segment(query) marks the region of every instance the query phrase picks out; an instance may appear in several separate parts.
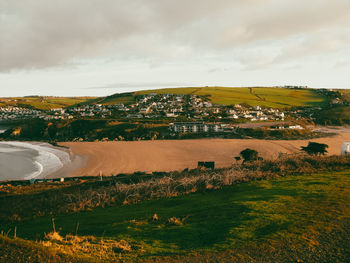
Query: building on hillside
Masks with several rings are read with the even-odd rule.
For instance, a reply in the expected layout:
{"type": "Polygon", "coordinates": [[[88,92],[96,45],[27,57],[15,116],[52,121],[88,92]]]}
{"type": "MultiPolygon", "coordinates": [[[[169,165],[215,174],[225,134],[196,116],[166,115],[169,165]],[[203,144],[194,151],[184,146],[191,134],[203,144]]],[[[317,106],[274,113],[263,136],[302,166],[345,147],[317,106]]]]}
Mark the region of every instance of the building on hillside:
{"type": "Polygon", "coordinates": [[[203,122],[180,122],[176,123],[170,123],[169,128],[172,131],[176,133],[202,133],[217,132],[221,132],[223,131],[222,126],[221,124],[215,124],[217,123],[211,124],[207,124],[203,122]]]}

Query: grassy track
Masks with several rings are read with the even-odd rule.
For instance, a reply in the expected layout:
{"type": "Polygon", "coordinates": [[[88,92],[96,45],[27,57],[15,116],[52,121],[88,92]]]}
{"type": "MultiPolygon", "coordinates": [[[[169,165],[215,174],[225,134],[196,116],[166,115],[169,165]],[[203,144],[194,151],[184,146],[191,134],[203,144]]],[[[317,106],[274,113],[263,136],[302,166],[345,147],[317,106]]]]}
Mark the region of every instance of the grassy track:
{"type": "MultiPolygon", "coordinates": [[[[317,236],[337,230],[338,225],[334,222],[350,217],[350,171],[308,175],[292,176],[270,180],[265,180],[237,185],[218,190],[167,199],[146,201],[135,205],[127,205],[120,207],[97,208],[92,211],[59,216],[55,218],[56,229],[63,235],[76,232],[76,226],[79,221],[79,235],[91,235],[108,239],[125,240],[139,244],[144,248],[143,257],[183,254],[194,252],[212,253],[268,243],[273,248],[277,248],[282,240],[286,240],[296,246],[309,247],[316,247],[320,245],[317,236]],[[179,224],[169,224],[169,219],[174,217],[183,222],[179,224]],[[158,214],[159,221],[151,221],[153,214],[158,214]]],[[[17,224],[17,232],[19,236],[31,239],[42,238],[44,232],[49,233],[52,229],[51,217],[44,217],[28,221],[22,221],[17,224]]]]}
{"type": "Polygon", "coordinates": [[[200,87],[196,88],[177,88],[153,90],[141,91],[134,93],[140,95],[152,93],[152,92],[160,94],[168,93],[177,94],[192,94],[204,96],[207,96],[213,103],[226,105],[246,103],[252,106],[265,106],[277,108],[281,108],[295,106],[313,106],[325,103],[327,99],[318,94],[314,90],[308,89],[297,89],[275,88],[262,87],[252,88],[240,88],[218,87],[200,87]]]}

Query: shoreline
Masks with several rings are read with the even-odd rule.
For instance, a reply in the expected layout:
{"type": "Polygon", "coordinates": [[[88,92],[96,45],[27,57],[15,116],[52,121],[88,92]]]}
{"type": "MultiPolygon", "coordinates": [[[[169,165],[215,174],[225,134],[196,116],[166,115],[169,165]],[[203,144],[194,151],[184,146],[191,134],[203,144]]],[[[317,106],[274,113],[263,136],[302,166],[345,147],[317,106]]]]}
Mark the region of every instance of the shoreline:
{"type": "Polygon", "coordinates": [[[69,149],[62,147],[57,147],[45,142],[13,141],[6,141],[0,143],[0,163],[1,167],[0,176],[0,181],[26,180],[37,179],[50,179],[64,177],[69,177],[76,169],[81,168],[86,165],[86,158],[80,157],[82,156],[73,155],[69,149]]]}
{"type": "Polygon", "coordinates": [[[105,176],[121,174],[130,174],[138,171],[145,172],[163,172],[178,171],[196,168],[198,161],[215,161],[215,168],[222,168],[231,166],[234,162],[234,157],[239,155],[239,152],[247,148],[256,149],[264,159],[274,159],[278,158],[279,153],[294,154],[300,151],[301,146],[305,146],[311,141],[321,143],[325,143],[329,145],[328,153],[331,155],[340,155],[340,151],[342,143],[350,140],[350,132],[343,132],[331,137],[318,138],[309,140],[275,140],[253,139],[200,139],[178,140],[131,141],[86,142],[60,142],[59,144],[70,148],[72,153],[81,156],[86,156],[87,160],[86,165],[72,172],[72,177],[93,176],[97,176],[101,173],[105,176]]]}
{"type": "MultiPolygon", "coordinates": [[[[162,172],[181,171],[187,168],[190,169],[197,168],[197,161],[215,161],[215,168],[221,168],[230,167],[234,162],[234,157],[239,155],[239,152],[247,148],[256,149],[264,159],[274,159],[278,158],[279,153],[292,154],[300,152],[300,146],[306,146],[309,141],[329,144],[328,151],[330,155],[334,154],[339,155],[341,146],[343,142],[350,141],[350,132],[343,132],[331,137],[320,138],[309,140],[276,140],[254,139],[217,139],[213,138],[205,139],[138,141],[81,142],[59,142],[57,146],[52,145],[44,142],[16,142],[19,143],[25,143],[36,146],[43,145],[48,148],[52,149],[58,153],[65,153],[69,158],[69,162],[64,162],[64,157],[59,157],[64,165],[60,168],[48,173],[41,173],[33,178],[38,179],[49,179],[91,176],[99,176],[100,174],[107,176],[121,174],[131,174],[139,171],[148,173],[153,172],[162,172]]],[[[24,175],[6,179],[0,178],[1,181],[21,180],[30,180],[24,175]]]]}

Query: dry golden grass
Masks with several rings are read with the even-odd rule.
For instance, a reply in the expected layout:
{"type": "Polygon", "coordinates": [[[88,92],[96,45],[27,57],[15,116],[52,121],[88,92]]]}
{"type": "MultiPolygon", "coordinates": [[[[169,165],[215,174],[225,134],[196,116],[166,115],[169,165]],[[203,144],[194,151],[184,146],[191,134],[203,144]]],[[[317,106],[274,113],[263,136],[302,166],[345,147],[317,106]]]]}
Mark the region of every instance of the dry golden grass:
{"type": "Polygon", "coordinates": [[[104,262],[112,262],[119,261],[122,257],[122,255],[125,260],[125,253],[136,252],[142,254],[143,250],[141,246],[134,243],[130,243],[125,240],[119,240],[119,241],[108,239],[101,238],[97,238],[93,236],[89,236],[67,235],[65,237],[61,236],[58,232],[54,231],[49,233],[45,235],[45,240],[40,242],[43,246],[48,248],[53,249],[60,253],[66,254],[72,256],[79,255],[84,256],[88,258],[94,259],[98,259],[104,262]]]}

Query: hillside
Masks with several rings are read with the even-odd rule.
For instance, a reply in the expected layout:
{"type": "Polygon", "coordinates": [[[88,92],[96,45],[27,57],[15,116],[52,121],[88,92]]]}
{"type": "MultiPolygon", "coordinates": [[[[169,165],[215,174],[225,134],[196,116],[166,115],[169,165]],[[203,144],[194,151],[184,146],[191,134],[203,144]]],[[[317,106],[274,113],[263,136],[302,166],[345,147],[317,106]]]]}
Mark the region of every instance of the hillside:
{"type": "Polygon", "coordinates": [[[0,98],[0,107],[5,106],[10,106],[25,107],[37,109],[42,110],[48,110],[56,108],[62,108],[74,105],[80,103],[87,102],[96,98],[92,97],[53,97],[33,96],[27,97],[18,97],[4,98],[0,98]]]}
{"type": "Polygon", "coordinates": [[[94,104],[102,104],[106,105],[117,104],[122,103],[128,105],[136,102],[135,99],[135,93],[118,93],[109,96],[103,97],[98,98],[93,101],[94,104]]]}
{"type": "Polygon", "coordinates": [[[142,95],[152,93],[165,94],[163,93],[184,94],[193,94],[201,96],[205,96],[211,101],[216,104],[226,105],[247,103],[252,106],[264,106],[276,108],[280,108],[296,106],[313,106],[322,105],[329,101],[327,98],[319,94],[315,90],[309,89],[300,89],[278,88],[261,87],[243,88],[217,87],[196,87],[192,88],[176,88],[141,91],[133,93],[136,95],[142,95]]]}
{"type": "Polygon", "coordinates": [[[116,94],[95,100],[95,103],[105,104],[106,105],[118,103],[130,104],[135,102],[135,97],[152,93],[163,94],[180,94],[189,95],[191,94],[205,97],[210,101],[216,104],[223,105],[241,104],[244,103],[254,106],[264,106],[276,108],[281,108],[297,106],[315,106],[322,105],[328,102],[327,97],[319,94],[314,90],[310,89],[294,89],[286,88],[264,87],[241,88],[221,87],[189,87],[187,88],[173,88],[150,90],[137,91],[132,93],[126,93],[116,94]]]}
{"type": "Polygon", "coordinates": [[[350,125],[350,106],[347,106],[337,105],[332,107],[321,110],[322,111],[315,112],[314,116],[315,118],[315,122],[322,125],[350,125]]]}
{"type": "Polygon", "coordinates": [[[328,98],[311,89],[272,88],[266,87],[239,88],[221,87],[191,87],[189,88],[175,88],[151,90],[147,90],[134,92],[115,94],[104,97],[43,97],[39,96],[6,98],[0,98],[0,107],[7,105],[25,107],[29,107],[44,110],[55,108],[67,107],[75,105],[101,104],[108,105],[122,103],[128,105],[136,102],[136,97],[152,93],[163,94],[167,93],[176,94],[192,94],[205,97],[208,100],[216,104],[223,105],[241,104],[244,103],[253,106],[263,106],[275,108],[287,108],[295,106],[319,106],[328,103],[328,98]]]}
{"type": "Polygon", "coordinates": [[[80,262],[82,258],[68,258],[78,256],[89,258],[95,262],[125,262],[129,261],[170,262],[240,262],[347,262],[350,250],[349,244],[350,209],[345,204],[349,203],[350,175],[349,170],[338,172],[319,172],[310,176],[310,172],[325,167],[330,170],[349,167],[348,160],[335,157],[319,157],[305,160],[292,159],[275,163],[268,162],[257,168],[255,164],[248,165],[242,174],[235,174],[234,170],[218,170],[211,173],[203,171],[162,177],[162,175],[141,178],[142,175],[134,175],[122,181],[123,177],[85,182],[74,181],[61,184],[47,183],[53,185],[52,190],[43,184],[1,190],[0,203],[12,204],[1,206],[2,214],[1,220],[4,232],[13,237],[15,226],[17,236],[34,242],[0,237],[0,259],[10,262],[56,262],[48,260],[54,251],[68,262],[80,262]],[[32,254],[33,260],[23,259],[21,253],[32,254]],[[280,176],[270,176],[279,166],[280,176]],[[33,250],[39,252],[41,259],[37,259],[33,250]],[[298,170],[295,175],[290,174],[292,170],[298,170]],[[33,240],[43,240],[39,244],[33,240]]]}
{"type": "Polygon", "coordinates": [[[337,91],[341,94],[344,101],[350,103],[350,89],[337,89],[339,90],[335,90],[337,91]]]}

